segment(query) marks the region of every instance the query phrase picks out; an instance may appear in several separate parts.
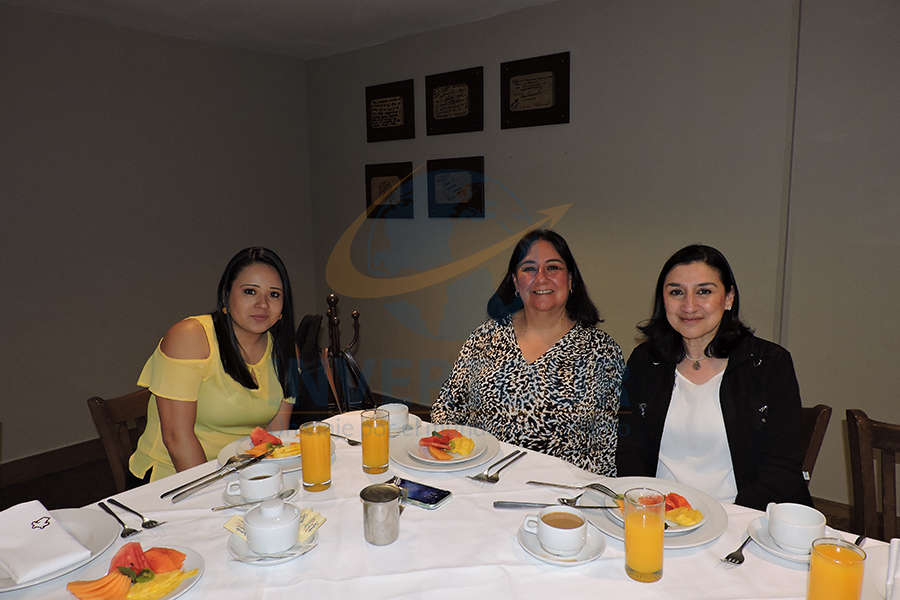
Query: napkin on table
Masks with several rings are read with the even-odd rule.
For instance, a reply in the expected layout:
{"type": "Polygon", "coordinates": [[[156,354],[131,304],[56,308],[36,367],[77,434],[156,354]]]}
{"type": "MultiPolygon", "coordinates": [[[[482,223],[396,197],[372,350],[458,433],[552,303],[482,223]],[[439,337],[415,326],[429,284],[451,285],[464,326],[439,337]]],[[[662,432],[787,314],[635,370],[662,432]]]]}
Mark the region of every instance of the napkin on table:
{"type": "Polygon", "coordinates": [[[894,588],[898,558],[900,558],[900,538],[892,538],[890,542],[888,564],[885,586],[885,600],[891,600],[894,596],[894,588]]]}
{"type": "Polygon", "coordinates": [[[12,507],[0,512],[0,568],[6,571],[17,584],[43,576],[90,557],[91,552],[66,531],[61,525],[39,501],[33,500],[12,507]]]}

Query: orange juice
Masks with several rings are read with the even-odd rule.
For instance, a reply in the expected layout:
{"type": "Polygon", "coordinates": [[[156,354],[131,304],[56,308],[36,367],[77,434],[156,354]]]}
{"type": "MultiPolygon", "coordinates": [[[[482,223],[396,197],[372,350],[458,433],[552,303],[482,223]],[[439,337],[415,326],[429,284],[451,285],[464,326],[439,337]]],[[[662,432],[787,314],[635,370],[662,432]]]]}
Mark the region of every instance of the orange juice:
{"type": "Polygon", "coordinates": [[[362,440],[362,462],[363,470],[367,473],[376,474],[385,472],[388,468],[389,456],[389,414],[386,410],[376,409],[361,412],[362,440]]]}
{"type": "Polygon", "coordinates": [[[865,552],[856,546],[835,538],[820,538],[813,542],[811,554],[807,600],[856,600],[860,599],[864,568],[865,552]]]}
{"type": "Polygon", "coordinates": [[[651,582],[659,580],[662,576],[665,515],[664,511],[665,503],[664,496],[654,490],[640,488],[626,492],[625,499],[625,564],[626,574],[633,579],[642,582],[651,582]]]}
{"type": "Polygon", "coordinates": [[[299,435],[302,451],[301,455],[302,483],[305,490],[312,491],[321,491],[329,488],[331,484],[330,429],[329,425],[323,422],[313,421],[302,424],[299,430],[299,435]]]}

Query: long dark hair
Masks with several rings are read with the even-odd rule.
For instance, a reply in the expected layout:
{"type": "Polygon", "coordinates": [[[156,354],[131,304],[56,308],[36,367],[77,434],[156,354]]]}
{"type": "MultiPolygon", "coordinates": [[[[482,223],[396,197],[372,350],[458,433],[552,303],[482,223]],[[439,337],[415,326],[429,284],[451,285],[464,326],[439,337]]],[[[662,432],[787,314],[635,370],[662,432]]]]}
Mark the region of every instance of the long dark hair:
{"type": "Polygon", "coordinates": [[[533,243],[539,240],[547,241],[552,245],[563,260],[572,278],[572,290],[569,294],[565,309],[570,319],[586,327],[594,327],[600,320],[598,310],[589,297],[581,274],[567,243],[561,235],[549,229],[536,229],[525,234],[518,242],[510,258],[507,271],[497,289],[488,302],[487,309],[489,316],[498,321],[522,309],[524,305],[520,297],[515,294],[514,277],[520,263],[528,253],[533,243]]]}
{"type": "Polygon", "coordinates": [[[663,266],[658,278],[655,291],[653,312],[651,318],[637,327],[650,343],[655,356],[664,362],[679,363],[686,355],[682,337],[670,324],[667,319],[664,301],[664,281],[674,266],[696,262],[703,262],[718,272],[726,293],[733,289],[734,295],[731,309],[725,311],[716,334],[704,351],[705,356],[726,358],[741,339],[753,332],[739,319],[739,290],[732,270],[727,260],[720,251],[710,246],[695,244],[681,249],[671,256],[663,266]]]}
{"type": "Polygon", "coordinates": [[[294,347],[294,323],[292,294],[288,274],[282,261],[274,251],[261,247],[250,247],[240,251],[232,257],[221,276],[217,290],[217,307],[212,316],[222,364],[225,372],[244,387],[250,389],[257,389],[258,385],[253,379],[241,354],[239,345],[234,333],[233,324],[231,315],[223,310],[227,308],[232,285],[240,271],[251,264],[260,263],[273,267],[277,272],[281,280],[283,293],[282,317],[269,329],[273,339],[273,363],[285,398],[296,397],[299,384],[294,347]]]}

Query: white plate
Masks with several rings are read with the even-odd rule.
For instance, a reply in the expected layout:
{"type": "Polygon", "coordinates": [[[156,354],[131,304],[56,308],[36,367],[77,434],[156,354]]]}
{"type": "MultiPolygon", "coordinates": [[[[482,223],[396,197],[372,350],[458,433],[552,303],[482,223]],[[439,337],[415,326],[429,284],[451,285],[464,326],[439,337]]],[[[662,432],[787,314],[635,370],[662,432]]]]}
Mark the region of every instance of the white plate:
{"type": "MultiPolygon", "coordinates": [[[[391,431],[389,435],[393,438],[410,431],[419,429],[422,425],[422,421],[421,418],[413,414],[408,414],[408,422],[406,426],[401,429],[395,431],[391,431]]],[[[419,437],[424,437],[425,433],[423,435],[419,437]]]]}
{"type": "MultiPolygon", "coordinates": [[[[249,436],[245,436],[226,445],[218,454],[217,459],[219,466],[223,466],[229,458],[235,455],[246,451],[253,447],[249,436]]],[[[300,470],[302,459],[300,455],[281,458],[274,458],[268,457],[263,461],[279,464],[285,473],[300,470]]],[[[285,445],[299,441],[297,430],[281,430],[270,432],[273,435],[281,439],[285,445]]],[[[333,438],[330,442],[332,465],[335,458],[335,443],[333,438]]]]}
{"type": "MultiPolygon", "coordinates": [[[[690,500],[693,507],[701,511],[706,516],[702,526],[693,530],[665,536],[664,548],[687,548],[700,546],[716,539],[726,530],[728,522],[727,514],[720,502],[701,491],[677,482],[647,477],[622,477],[606,480],[605,484],[617,493],[623,493],[629,489],[639,487],[647,487],[663,492],[675,492],[690,500]]],[[[618,540],[624,540],[624,530],[621,520],[607,514],[614,511],[606,510],[598,511],[586,510],[584,512],[589,521],[601,531],[618,540]]],[[[578,502],[587,505],[607,504],[608,497],[588,488],[578,502]]]]}
{"type": "MultiPolygon", "coordinates": [[[[703,518],[698,522],[691,525],[680,525],[673,521],[666,520],[668,527],[665,531],[665,535],[676,535],[686,533],[694,530],[703,525],[706,521],[706,514],[703,512],[703,518]]],[[[607,513],[610,517],[616,520],[619,524],[624,526],[624,518],[621,510],[608,510],[607,513]]],[[[684,496],[693,508],[695,503],[692,498],[684,496]]],[[[607,504],[612,505],[612,499],[605,496],[607,504]]],[[[661,489],[660,492],[667,493],[672,490],[668,490],[661,489]]]]}
{"type": "Polygon", "coordinates": [[[467,462],[475,459],[481,456],[486,450],[486,444],[484,438],[475,441],[475,446],[470,454],[463,456],[455,456],[448,460],[442,460],[434,458],[430,453],[427,447],[418,444],[418,440],[425,436],[417,436],[417,441],[416,446],[408,449],[409,456],[417,460],[430,464],[439,465],[443,465],[467,462]]]}
{"type": "Polygon", "coordinates": [[[76,569],[94,560],[110,547],[119,536],[121,528],[113,519],[98,510],[81,508],[50,510],[51,515],[57,520],[62,527],[90,551],[90,557],[41,577],[21,583],[17,583],[3,571],[0,571],[0,592],[10,591],[35,585],[59,577],[76,569]]]}
{"type": "Polygon", "coordinates": [[[287,556],[276,558],[270,558],[257,554],[250,549],[245,539],[238,535],[233,533],[229,538],[227,546],[228,551],[234,559],[244,563],[259,566],[270,566],[284,563],[292,560],[312,550],[318,544],[318,532],[315,532],[310,540],[302,544],[299,543],[287,551],[278,554],[284,554],[287,556]]]}
{"type": "MultiPolygon", "coordinates": [[[[810,559],[810,553],[801,554],[790,552],[780,547],[769,534],[767,516],[760,516],[748,525],[748,535],[762,548],[769,553],[783,559],[793,562],[804,563],[808,564],[810,559]]],[[[838,532],[826,526],[825,537],[841,537],[838,532]]],[[[868,561],[865,566],[868,568],[868,561]]]]}
{"type": "Polygon", "coordinates": [[[536,558],[551,564],[563,566],[575,566],[584,564],[594,560],[602,555],[606,547],[605,536],[591,527],[587,527],[587,537],[585,546],[578,554],[568,557],[562,557],[554,555],[548,552],[541,546],[536,534],[525,531],[521,526],[517,534],[517,540],[524,550],[536,558]]]}
{"type": "MultiPolygon", "coordinates": [[[[231,494],[227,492],[227,486],[222,495],[224,505],[233,506],[247,502],[241,494],[231,494]]],[[[245,506],[239,508],[242,510],[248,510],[254,507],[268,499],[277,497],[277,495],[255,501],[255,504],[248,504],[245,506]]],[[[288,501],[295,496],[298,491],[296,487],[291,489],[291,493],[282,499],[288,501]]]]}
{"type": "Polygon", "coordinates": [[[414,470],[430,472],[450,472],[477,468],[487,463],[499,453],[500,448],[499,443],[494,436],[487,432],[473,427],[458,425],[430,425],[426,428],[417,428],[390,440],[390,459],[398,465],[414,470]],[[457,429],[464,435],[484,445],[486,451],[477,458],[469,461],[446,464],[451,461],[440,461],[440,464],[431,464],[412,458],[409,454],[410,449],[418,447],[418,440],[432,431],[451,427],[457,429]],[[421,433],[427,429],[427,434],[421,433]]]}

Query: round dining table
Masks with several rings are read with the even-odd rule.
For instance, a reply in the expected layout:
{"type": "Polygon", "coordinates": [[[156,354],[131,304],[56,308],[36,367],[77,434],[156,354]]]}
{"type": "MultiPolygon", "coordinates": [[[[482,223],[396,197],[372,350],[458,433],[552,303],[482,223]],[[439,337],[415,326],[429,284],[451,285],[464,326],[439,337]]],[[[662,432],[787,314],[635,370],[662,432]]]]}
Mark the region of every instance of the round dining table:
{"type": "MultiPolygon", "coordinates": [[[[440,600],[558,599],[599,598],[692,600],[771,599],[798,600],[806,597],[809,564],[777,556],[753,540],[744,550],[745,560],[740,566],[727,565],[720,560],[747,539],[748,531],[765,513],[732,504],[722,505],[727,522],[719,536],[697,546],[665,549],[662,579],[652,584],[633,581],[625,574],[623,541],[593,526],[591,536],[604,542],[599,557],[573,565],[547,563],[526,550],[519,541],[519,530],[526,515],[539,509],[495,509],[496,500],[555,503],[557,498],[577,495],[578,491],[530,485],[529,480],[574,484],[601,482],[614,487],[617,480],[586,472],[558,458],[531,451],[502,472],[497,483],[480,482],[467,477],[483,470],[485,466],[518,448],[502,442],[491,447],[495,454],[473,459],[473,467],[458,466],[443,472],[429,463],[392,459],[387,473],[368,475],[361,468],[361,449],[335,437],[331,488],[316,493],[300,489],[289,501],[302,509],[309,508],[327,518],[317,533],[317,545],[301,556],[275,564],[239,562],[231,555],[225,522],[245,509],[210,510],[224,502],[227,477],[176,503],[160,494],[217,469],[216,460],[116,495],[115,499],[164,524],[125,539],[118,538],[90,563],[48,582],[0,593],[0,600],[59,600],[75,598],[66,589],[67,582],[105,575],[113,555],[125,542],[139,542],[145,550],[156,545],[186,548],[202,559],[203,571],[194,585],[180,596],[185,600],[417,599],[440,600]],[[451,499],[434,511],[407,505],[401,516],[399,538],[389,545],[375,546],[364,541],[361,489],[396,476],[452,491],[451,499]]],[[[883,598],[888,545],[871,539],[864,546],[868,554],[862,598],[868,600],[883,598]]],[[[332,431],[358,440],[361,428],[358,411],[330,417],[332,431]]],[[[410,430],[400,436],[430,435],[432,426],[411,419],[410,430]]],[[[139,518],[118,510],[128,526],[139,527],[139,518]]],[[[299,471],[285,474],[287,485],[298,486],[299,471]]],[[[101,512],[95,503],[79,510],[101,512]]],[[[833,532],[851,541],[855,536],[847,532],[833,532]]]]}

